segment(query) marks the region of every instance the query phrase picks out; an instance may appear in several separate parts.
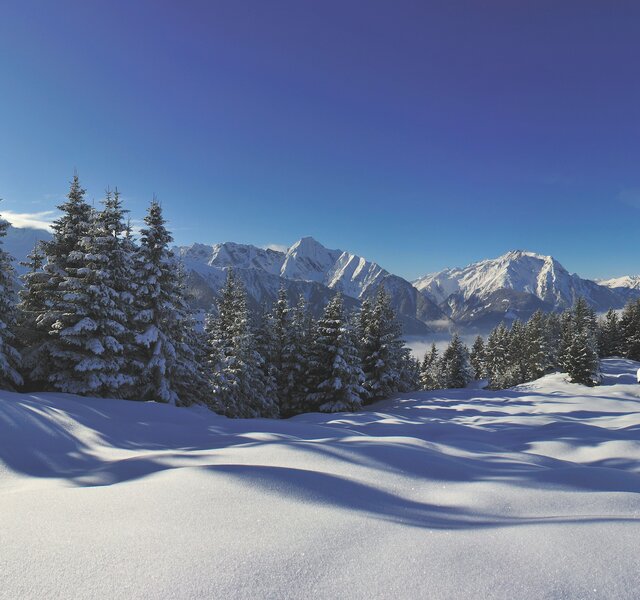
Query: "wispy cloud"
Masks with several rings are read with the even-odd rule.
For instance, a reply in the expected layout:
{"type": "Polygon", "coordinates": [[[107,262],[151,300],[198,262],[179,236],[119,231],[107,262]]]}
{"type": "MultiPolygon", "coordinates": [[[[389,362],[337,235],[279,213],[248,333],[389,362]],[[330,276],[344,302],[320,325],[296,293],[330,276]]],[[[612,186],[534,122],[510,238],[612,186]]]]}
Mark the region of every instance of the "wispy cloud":
{"type": "Polygon", "coordinates": [[[0,209],[0,215],[15,227],[22,228],[31,228],[40,229],[48,231],[52,231],[51,225],[53,221],[57,216],[57,212],[52,210],[30,213],[19,213],[8,210],[4,210],[0,209]]]}

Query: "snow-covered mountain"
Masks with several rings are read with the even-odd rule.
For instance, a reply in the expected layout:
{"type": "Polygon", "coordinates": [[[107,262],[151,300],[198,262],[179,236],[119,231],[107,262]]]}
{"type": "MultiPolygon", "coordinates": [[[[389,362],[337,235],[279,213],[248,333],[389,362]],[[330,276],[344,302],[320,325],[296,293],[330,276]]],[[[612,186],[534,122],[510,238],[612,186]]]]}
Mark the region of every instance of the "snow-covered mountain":
{"type": "Polygon", "coordinates": [[[597,284],[604,286],[614,289],[621,288],[625,288],[629,289],[636,290],[640,289],[640,275],[630,276],[625,276],[603,280],[597,280],[597,284]]]}
{"type": "MultiPolygon", "coordinates": [[[[593,308],[599,311],[622,307],[631,296],[628,290],[622,291],[605,286],[570,273],[553,257],[519,250],[507,253],[497,258],[480,261],[463,268],[448,269],[422,277],[414,282],[415,287],[439,305],[448,316],[462,325],[473,326],[479,329],[489,328],[504,319],[527,318],[537,309],[547,311],[560,310],[570,307],[578,297],[584,297],[593,308]]],[[[632,294],[640,295],[640,290],[632,294]]]]}
{"type": "Polygon", "coordinates": [[[47,230],[32,228],[18,228],[10,225],[7,229],[7,236],[2,240],[3,244],[2,247],[15,258],[14,267],[18,273],[23,273],[25,268],[19,264],[24,261],[29,253],[32,251],[36,243],[41,240],[47,241],[51,239],[51,235],[47,230]]]}
{"type": "Polygon", "coordinates": [[[274,301],[280,287],[284,285],[292,301],[300,294],[304,294],[315,313],[319,313],[328,300],[338,291],[342,292],[350,306],[357,306],[361,300],[374,294],[380,285],[384,285],[391,295],[395,307],[402,316],[405,332],[414,334],[425,333],[436,324],[440,327],[448,325],[447,318],[431,299],[419,293],[411,283],[387,271],[375,263],[345,251],[328,249],[311,237],[304,237],[294,244],[285,252],[229,242],[212,245],[195,244],[176,248],[177,252],[186,267],[191,291],[200,307],[209,309],[226,277],[226,270],[231,266],[245,284],[251,303],[256,306],[274,301]]]}

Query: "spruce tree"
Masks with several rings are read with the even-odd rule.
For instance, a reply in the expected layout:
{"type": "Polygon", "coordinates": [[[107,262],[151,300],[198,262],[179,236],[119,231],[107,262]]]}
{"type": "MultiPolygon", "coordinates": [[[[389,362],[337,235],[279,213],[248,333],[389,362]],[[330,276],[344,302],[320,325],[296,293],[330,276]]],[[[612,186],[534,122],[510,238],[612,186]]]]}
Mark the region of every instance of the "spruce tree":
{"type": "Polygon", "coordinates": [[[562,363],[569,376],[571,382],[587,385],[593,385],[596,381],[598,366],[598,354],[596,332],[597,324],[595,313],[589,307],[584,299],[579,298],[576,302],[566,321],[565,325],[562,363]]]}
{"type": "Polygon", "coordinates": [[[373,305],[364,304],[364,315],[361,311],[358,328],[361,338],[360,354],[362,358],[362,366],[365,378],[364,385],[368,398],[373,401],[386,398],[398,391],[402,384],[401,377],[404,362],[409,358],[403,351],[403,344],[401,327],[392,306],[390,297],[385,290],[383,286],[379,286],[373,305]]]}
{"type": "Polygon", "coordinates": [[[524,335],[526,358],[526,381],[531,381],[539,378],[547,372],[549,362],[547,341],[546,322],[544,314],[538,309],[526,323],[524,335]]]}
{"type": "Polygon", "coordinates": [[[620,320],[617,313],[614,309],[610,309],[599,323],[598,332],[598,339],[599,355],[602,357],[622,356],[622,334],[620,320]]]}
{"type": "Polygon", "coordinates": [[[0,389],[14,391],[23,384],[23,380],[20,373],[21,361],[21,356],[17,346],[15,333],[17,322],[17,311],[16,306],[18,301],[17,284],[17,277],[14,269],[12,256],[2,248],[3,240],[7,233],[9,223],[0,217],[0,389]]]}
{"type": "Polygon", "coordinates": [[[39,321],[48,309],[49,303],[49,275],[43,270],[46,258],[43,249],[43,244],[39,241],[22,264],[27,269],[21,278],[24,286],[19,290],[20,302],[18,308],[18,323],[17,332],[21,343],[22,363],[22,372],[28,375],[25,382],[27,389],[31,390],[42,389],[46,387],[43,381],[34,381],[32,376],[38,365],[38,360],[48,336],[47,330],[39,326],[39,321]]]}
{"type": "Polygon", "coordinates": [[[509,333],[503,323],[492,330],[488,338],[486,348],[486,363],[487,375],[492,389],[503,389],[509,386],[510,376],[509,351],[509,333]]]}
{"type": "Polygon", "coordinates": [[[465,388],[472,379],[471,366],[469,360],[469,354],[468,350],[461,340],[458,334],[454,334],[452,340],[443,354],[441,362],[441,367],[445,385],[446,388],[465,388]]]}
{"type": "Polygon", "coordinates": [[[485,344],[483,339],[481,336],[477,336],[472,346],[470,356],[470,361],[473,371],[475,380],[483,379],[486,377],[485,356],[485,344]]]}
{"type": "Polygon", "coordinates": [[[98,356],[103,348],[96,343],[92,348],[90,338],[97,325],[86,312],[87,295],[90,291],[85,292],[85,279],[90,275],[87,263],[86,243],[94,226],[94,217],[92,209],[84,200],[85,190],[81,187],[76,173],[72,181],[67,199],[59,208],[62,214],[53,224],[53,239],[42,244],[46,258],[44,269],[46,276],[40,283],[40,292],[47,301],[41,314],[35,316],[35,324],[41,335],[38,345],[32,345],[28,353],[27,376],[32,385],[37,382],[40,388],[82,394],[94,393],[101,385],[89,372],[95,364],[90,359],[98,356]]]}
{"type": "Polygon", "coordinates": [[[135,375],[135,398],[178,404],[189,403],[189,398],[185,396],[184,377],[198,369],[191,363],[193,356],[188,342],[193,322],[185,300],[184,278],[173,252],[168,248],[173,238],[167,229],[160,205],[155,199],[150,205],[144,220],[147,227],[142,229],[139,248],[135,259],[137,288],[133,309],[134,343],[137,369],[135,375]]]}
{"type": "Polygon", "coordinates": [[[217,305],[217,316],[213,319],[209,329],[210,362],[215,366],[212,375],[212,388],[218,410],[227,416],[237,418],[268,417],[278,417],[278,406],[274,399],[268,396],[264,378],[263,359],[257,350],[255,336],[250,327],[245,290],[241,283],[234,275],[233,270],[229,268],[225,285],[222,290],[217,305]]]}
{"type": "Polygon", "coordinates": [[[305,300],[301,294],[297,304],[292,310],[287,340],[282,350],[282,364],[280,378],[279,398],[281,416],[287,417],[306,411],[306,402],[308,391],[307,377],[310,347],[312,342],[311,329],[311,324],[305,300]]]}
{"type": "Polygon", "coordinates": [[[420,387],[425,390],[434,390],[442,387],[442,379],[440,369],[440,363],[437,349],[435,343],[432,343],[430,350],[426,351],[420,367],[420,387]]]}
{"type": "Polygon", "coordinates": [[[348,325],[344,312],[342,296],[338,293],[328,304],[317,324],[310,360],[311,391],[306,398],[310,407],[323,412],[351,411],[360,409],[364,392],[362,385],[364,378],[357,350],[354,343],[352,331],[348,325]]]}

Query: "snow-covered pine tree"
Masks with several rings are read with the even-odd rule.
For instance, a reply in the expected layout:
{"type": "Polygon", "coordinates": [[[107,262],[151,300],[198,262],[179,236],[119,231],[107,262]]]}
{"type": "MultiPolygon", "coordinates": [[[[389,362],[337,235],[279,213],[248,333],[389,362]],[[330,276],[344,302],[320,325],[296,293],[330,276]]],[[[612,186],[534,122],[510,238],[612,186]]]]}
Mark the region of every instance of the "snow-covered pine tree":
{"type": "Polygon", "coordinates": [[[622,337],[621,324],[617,313],[614,309],[610,309],[600,321],[598,328],[598,345],[600,357],[622,356],[622,337]]]}
{"type": "Polygon", "coordinates": [[[186,289],[186,276],[182,263],[176,260],[175,273],[179,293],[174,296],[174,320],[168,324],[168,329],[175,348],[175,363],[171,373],[174,387],[177,395],[177,406],[188,406],[194,404],[209,404],[211,397],[211,392],[206,368],[207,354],[207,343],[205,333],[197,329],[195,317],[189,305],[189,298],[186,289]]]}
{"type": "Polygon", "coordinates": [[[0,217],[0,389],[14,391],[24,382],[20,373],[21,363],[21,356],[17,346],[15,332],[17,324],[17,309],[18,295],[17,291],[18,281],[13,265],[13,257],[2,247],[9,223],[0,217]]]}
{"type": "Polygon", "coordinates": [[[311,324],[305,300],[301,294],[296,306],[292,309],[287,340],[282,350],[282,363],[279,395],[281,416],[288,417],[305,411],[308,388],[307,376],[310,346],[312,342],[311,329],[311,324]]]}
{"type": "Polygon", "coordinates": [[[311,392],[307,398],[309,406],[324,412],[333,412],[358,410],[361,406],[364,389],[362,385],[364,378],[357,350],[355,346],[352,333],[345,317],[342,297],[339,292],[327,305],[320,320],[318,321],[312,346],[310,364],[311,392]]]}
{"type": "Polygon", "coordinates": [[[622,314],[620,325],[623,339],[622,346],[622,350],[625,357],[636,361],[640,360],[640,299],[628,303],[625,307],[622,314]]]}
{"type": "Polygon", "coordinates": [[[527,322],[525,326],[524,337],[524,343],[526,362],[526,376],[525,381],[532,381],[544,375],[547,369],[548,357],[544,314],[538,309],[527,322]]]}
{"type": "Polygon", "coordinates": [[[135,261],[137,290],[134,305],[133,325],[135,330],[134,342],[136,353],[137,370],[134,394],[136,398],[178,404],[189,403],[189,398],[179,396],[183,388],[185,373],[195,373],[195,365],[189,364],[188,339],[192,322],[186,305],[184,287],[178,262],[169,247],[172,237],[167,229],[160,205],[154,198],[144,219],[146,226],[141,232],[140,243],[135,261]]]}
{"type": "Polygon", "coordinates": [[[384,287],[380,286],[377,291],[373,305],[364,304],[364,313],[360,315],[357,329],[361,337],[360,344],[360,355],[362,359],[362,367],[365,377],[364,386],[369,400],[374,401],[389,397],[406,384],[401,381],[401,375],[409,356],[403,349],[402,328],[391,305],[391,299],[384,287]]]}
{"type": "Polygon", "coordinates": [[[73,325],[76,320],[74,301],[76,295],[69,289],[78,275],[78,269],[84,268],[84,253],[81,248],[82,241],[88,235],[92,221],[92,208],[84,200],[85,190],[81,187],[78,176],[74,174],[66,201],[57,208],[63,214],[52,224],[53,238],[49,241],[41,242],[41,247],[46,257],[44,268],[45,276],[36,276],[26,280],[28,294],[35,298],[35,290],[33,294],[28,290],[32,285],[37,287],[37,294],[46,301],[40,313],[32,312],[33,340],[26,353],[25,372],[29,387],[41,389],[58,389],[54,381],[60,368],[56,357],[63,359],[67,349],[64,340],[60,340],[60,331],[66,328],[67,324],[73,325]]]}
{"type": "Polygon", "coordinates": [[[261,366],[264,389],[264,394],[279,406],[279,378],[282,371],[282,339],[275,313],[276,306],[273,313],[265,304],[257,321],[254,325],[256,349],[261,359],[261,366]]]}
{"type": "Polygon", "coordinates": [[[526,332],[525,327],[521,320],[515,320],[509,332],[508,368],[507,387],[518,385],[527,381],[528,373],[528,350],[526,342],[526,332]]]}
{"type": "Polygon", "coordinates": [[[278,416],[278,406],[274,399],[267,397],[262,367],[262,358],[256,348],[255,337],[250,328],[246,297],[246,293],[242,284],[235,276],[232,269],[228,269],[226,281],[217,304],[218,313],[209,327],[211,361],[216,366],[212,376],[212,385],[218,410],[228,416],[237,418],[269,417],[274,418],[278,416]]]}
{"type": "Polygon", "coordinates": [[[474,341],[471,350],[470,357],[470,361],[474,374],[474,378],[477,380],[486,378],[485,356],[486,353],[485,348],[485,344],[482,336],[478,335],[474,341]]]}
{"type": "Polygon", "coordinates": [[[488,337],[486,347],[486,358],[485,363],[488,377],[491,389],[503,389],[508,386],[510,377],[509,368],[509,332],[502,323],[491,331],[488,337]]]}
{"type": "Polygon", "coordinates": [[[437,349],[435,343],[432,343],[430,350],[426,351],[420,367],[420,387],[425,390],[433,390],[443,388],[440,368],[440,363],[437,349]]]}
{"type": "Polygon", "coordinates": [[[271,373],[275,380],[275,392],[274,396],[280,407],[287,404],[287,400],[284,396],[289,379],[288,369],[292,366],[285,359],[285,354],[292,341],[292,311],[289,305],[286,289],[281,285],[271,313],[264,316],[271,323],[271,346],[269,358],[271,365],[271,373]]]}
{"type": "Polygon", "coordinates": [[[548,313],[544,319],[544,336],[546,351],[545,372],[550,372],[557,371],[560,367],[560,361],[559,354],[562,343],[562,327],[561,316],[557,313],[548,313]]]}
{"type": "Polygon", "coordinates": [[[599,363],[596,334],[597,322],[594,311],[589,307],[584,299],[578,298],[571,312],[568,327],[568,343],[564,349],[563,363],[571,382],[587,385],[595,385],[599,363]]]}
{"type": "MultiPolygon", "coordinates": [[[[27,270],[21,277],[23,285],[19,291],[20,301],[18,308],[18,320],[17,335],[20,341],[22,356],[22,372],[32,374],[38,362],[37,358],[47,338],[47,332],[42,328],[38,326],[38,321],[48,308],[49,275],[43,270],[46,258],[43,250],[42,243],[38,242],[22,264],[27,270]]],[[[42,381],[32,381],[30,377],[24,382],[28,390],[42,389],[44,386],[42,381]]]]}
{"type": "Polygon", "coordinates": [[[465,388],[472,379],[472,371],[469,359],[469,354],[468,350],[461,340],[458,334],[454,334],[449,345],[443,354],[441,361],[441,367],[445,385],[446,388],[465,388]]]}

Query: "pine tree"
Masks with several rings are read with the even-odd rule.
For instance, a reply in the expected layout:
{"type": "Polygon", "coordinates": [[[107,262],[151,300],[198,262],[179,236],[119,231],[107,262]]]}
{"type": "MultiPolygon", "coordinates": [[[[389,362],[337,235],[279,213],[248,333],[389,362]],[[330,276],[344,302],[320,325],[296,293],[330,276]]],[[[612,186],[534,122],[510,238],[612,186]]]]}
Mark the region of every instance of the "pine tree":
{"type": "Polygon", "coordinates": [[[598,341],[599,353],[601,357],[622,356],[622,330],[620,320],[617,313],[614,309],[610,309],[599,323],[598,332],[598,341]]]}
{"type": "Polygon", "coordinates": [[[538,309],[528,321],[525,327],[524,337],[525,341],[526,361],[526,381],[530,381],[538,379],[547,372],[549,360],[548,357],[546,323],[544,314],[538,309]]]}
{"type": "Polygon", "coordinates": [[[312,390],[307,399],[308,405],[323,412],[352,411],[360,409],[364,390],[362,384],[364,377],[351,331],[344,314],[342,295],[338,293],[329,303],[325,309],[322,318],[318,321],[310,361],[310,371],[312,390]]]}
{"type": "Polygon", "coordinates": [[[13,391],[23,384],[22,376],[19,371],[21,364],[21,356],[17,346],[15,333],[17,322],[17,312],[16,307],[18,299],[17,288],[17,277],[12,263],[13,259],[9,253],[2,248],[3,239],[6,235],[9,223],[0,217],[0,389],[13,391]]]}
{"type": "Polygon", "coordinates": [[[278,406],[273,398],[268,397],[264,379],[263,360],[256,348],[255,337],[250,327],[245,290],[229,268],[226,282],[217,305],[218,314],[209,328],[209,345],[211,349],[211,361],[214,365],[214,371],[212,375],[212,386],[218,410],[229,417],[240,418],[267,417],[273,418],[278,416],[278,406]]]}
{"type": "Polygon", "coordinates": [[[623,339],[622,349],[625,357],[636,361],[640,360],[640,299],[633,302],[629,302],[625,307],[623,311],[620,323],[623,339]]]}
{"type": "Polygon", "coordinates": [[[137,369],[135,387],[135,398],[180,404],[190,403],[190,399],[185,396],[185,377],[197,373],[197,366],[193,362],[193,351],[189,343],[193,322],[185,300],[184,277],[175,257],[169,248],[172,238],[166,227],[160,204],[154,199],[149,208],[145,220],[146,227],[141,231],[140,245],[135,260],[137,289],[133,308],[134,342],[137,369]]]}
{"type": "Polygon", "coordinates": [[[576,302],[565,324],[562,363],[568,374],[571,382],[591,385],[595,384],[598,365],[598,354],[596,334],[597,323],[595,314],[583,299],[579,298],[576,302]]]}
{"type": "Polygon", "coordinates": [[[420,387],[425,390],[431,390],[440,389],[442,387],[442,379],[440,369],[440,363],[437,349],[435,343],[432,343],[430,350],[426,351],[425,355],[420,367],[420,387]]]}
{"type": "Polygon", "coordinates": [[[279,390],[280,412],[283,417],[288,417],[305,411],[308,391],[307,376],[309,357],[309,352],[312,341],[311,336],[311,325],[304,297],[301,295],[297,304],[293,309],[289,325],[290,329],[288,338],[282,350],[282,361],[280,386],[279,390]]]}
{"type": "Polygon", "coordinates": [[[472,346],[470,357],[471,364],[474,374],[474,378],[477,380],[486,378],[485,356],[485,344],[483,339],[481,336],[477,336],[472,346]]]}
{"type": "Polygon", "coordinates": [[[443,354],[441,362],[441,367],[446,388],[465,388],[472,379],[471,366],[469,360],[469,352],[457,334],[454,335],[449,345],[443,354]]]}
{"type": "Polygon", "coordinates": [[[562,343],[562,329],[563,329],[561,317],[558,313],[548,313],[544,319],[544,338],[546,350],[545,372],[551,372],[556,371],[561,368],[560,363],[560,350],[562,343]]]}
{"type": "Polygon", "coordinates": [[[35,316],[35,325],[41,335],[39,345],[32,345],[28,353],[27,376],[32,385],[37,382],[41,388],[83,394],[95,392],[99,386],[99,382],[89,376],[85,377],[85,371],[91,369],[90,354],[97,356],[101,349],[97,344],[93,347],[88,339],[95,330],[96,324],[85,312],[85,307],[79,305],[86,297],[83,292],[88,270],[85,244],[94,226],[94,217],[92,209],[84,200],[85,192],[75,174],[66,201],[58,207],[63,215],[53,223],[53,240],[41,243],[47,259],[44,268],[46,276],[39,283],[39,292],[47,301],[41,314],[35,316]]]}
{"type": "Polygon", "coordinates": [[[500,324],[494,329],[493,329],[488,337],[486,348],[486,367],[491,389],[503,389],[509,386],[511,374],[509,371],[509,335],[508,331],[504,325],[500,324]]]}
{"type": "Polygon", "coordinates": [[[507,360],[508,364],[507,387],[511,387],[528,381],[528,352],[525,327],[521,321],[517,320],[513,322],[509,335],[508,354],[507,360]]]}
{"type": "Polygon", "coordinates": [[[364,386],[368,398],[373,401],[386,398],[397,392],[402,385],[401,376],[404,361],[408,360],[408,355],[403,352],[403,344],[401,327],[391,304],[390,296],[386,292],[383,286],[379,286],[373,305],[364,303],[364,314],[361,310],[358,326],[358,330],[361,337],[360,346],[360,354],[362,358],[362,366],[365,377],[364,386]]]}
{"type": "MultiPolygon", "coordinates": [[[[49,284],[49,275],[44,271],[45,257],[42,243],[38,242],[22,264],[27,270],[22,276],[23,287],[19,290],[20,302],[18,308],[18,318],[17,335],[21,343],[23,373],[33,374],[38,364],[38,358],[47,338],[47,332],[37,324],[49,307],[48,291],[50,291],[49,284]]],[[[30,378],[25,382],[28,389],[43,389],[46,385],[41,381],[34,381],[30,378]]]]}

